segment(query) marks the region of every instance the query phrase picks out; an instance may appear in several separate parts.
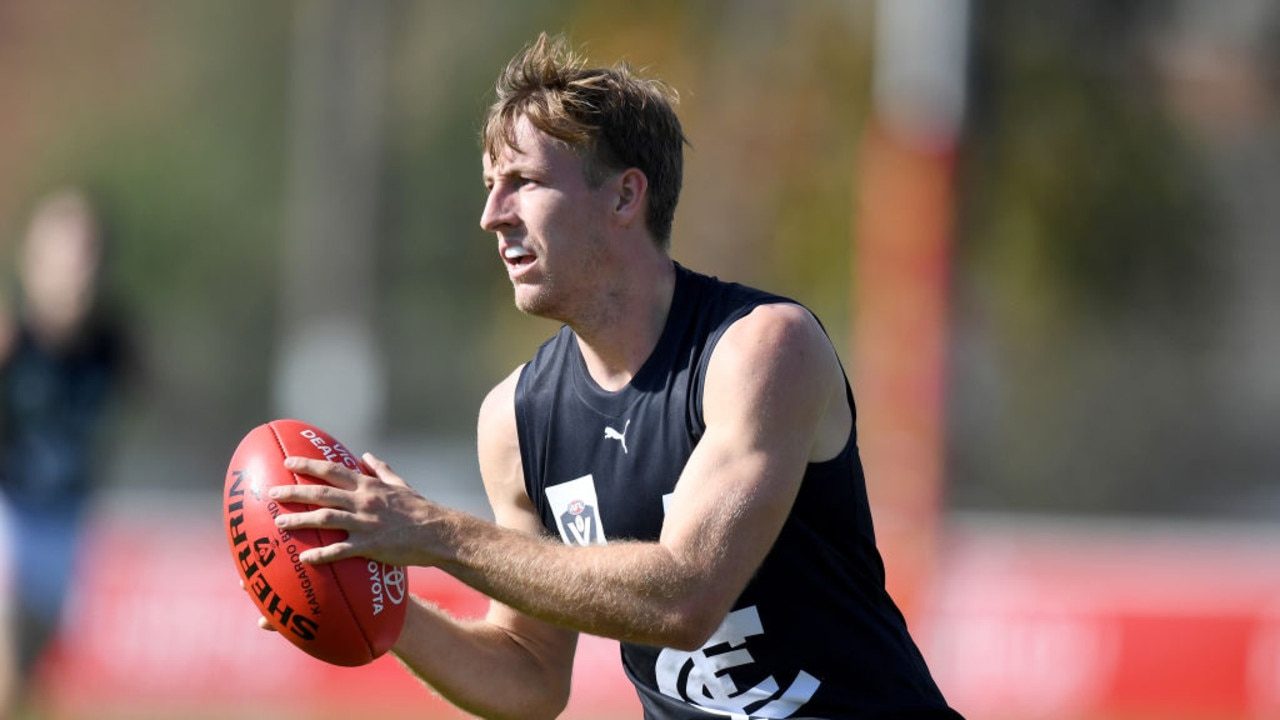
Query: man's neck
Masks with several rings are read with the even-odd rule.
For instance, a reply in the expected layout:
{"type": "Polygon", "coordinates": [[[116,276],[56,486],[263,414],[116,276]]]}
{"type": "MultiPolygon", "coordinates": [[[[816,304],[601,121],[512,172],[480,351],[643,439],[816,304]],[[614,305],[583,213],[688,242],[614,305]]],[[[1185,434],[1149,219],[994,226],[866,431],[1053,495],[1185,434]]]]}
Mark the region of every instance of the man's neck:
{"type": "Polygon", "coordinates": [[[589,373],[594,381],[605,390],[618,391],[627,385],[652,353],[662,335],[672,303],[675,284],[674,262],[663,253],[651,257],[630,273],[615,295],[606,301],[612,304],[607,314],[609,321],[595,324],[591,327],[572,326],[589,373]]]}

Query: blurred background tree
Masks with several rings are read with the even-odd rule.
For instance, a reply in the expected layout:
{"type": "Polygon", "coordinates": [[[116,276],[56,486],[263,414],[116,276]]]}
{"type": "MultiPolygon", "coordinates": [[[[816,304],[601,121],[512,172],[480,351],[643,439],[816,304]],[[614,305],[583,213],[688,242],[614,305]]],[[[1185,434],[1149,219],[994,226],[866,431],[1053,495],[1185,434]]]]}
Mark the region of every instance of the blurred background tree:
{"type": "Polygon", "coordinates": [[[1247,418],[1277,418],[1276,369],[1256,364],[1277,328],[1239,314],[1241,295],[1250,308],[1275,297],[1270,280],[1242,268],[1233,257],[1276,272],[1274,203],[1251,203],[1247,210],[1230,206],[1277,184],[1274,78],[1252,77],[1247,68],[1274,68],[1274,45],[1262,41],[1280,25],[1273,4],[1245,2],[1207,24],[1205,3],[1132,2],[1067,4],[989,2],[975,27],[974,105],[962,183],[964,223],[959,244],[951,415],[951,463],[955,501],[971,507],[1113,514],[1242,515],[1274,513],[1277,503],[1271,487],[1280,463],[1274,442],[1253,430],[1247,418]],[[1224,119],[1240,112],[1241,100],[1186,87],[1192,72],[1202,85],[1258,82],[1248,92],[1265,100],[1256,117],[1209,128],[1194,126],[1190,110],[1224,119]],[[1222,149],[1250,136],[1271,154],[1249,168],[1224,166],[1222,149]],[[1232,68],[1190,67],[1208,34],[1217,34],[1212,52],[1241,63],[1232,68]],[[1223,342],[1234,332],[1254,338],[1240,347],[1223,342]],[[1239,383],[1256,391],[1230,398],[1239,383]]]}

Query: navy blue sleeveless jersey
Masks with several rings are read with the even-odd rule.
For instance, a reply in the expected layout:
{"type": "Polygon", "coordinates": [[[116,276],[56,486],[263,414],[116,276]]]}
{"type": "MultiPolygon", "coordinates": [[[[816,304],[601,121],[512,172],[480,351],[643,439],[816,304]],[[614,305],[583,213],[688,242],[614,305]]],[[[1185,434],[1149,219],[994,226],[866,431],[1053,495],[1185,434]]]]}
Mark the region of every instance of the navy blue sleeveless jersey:
{"type": "MultiPolygon", "coordinates": [[[[738,718],[959,718],[945,703],[884,584],[884,568],[876,547],[855,431],[834,460],[809,464],[791,514],[777,541],[715,635],[700,651],[692,652],[622,643],[623,666],[638,691],[647,719],[738,718]]],[[[527,492],[545,527],[568,543],[581,545],[621,540],[657,541],[671,492],[703,432],[702,387],[711,352],[727,327],[759,305],[789,300],[693,272],[676,265],[677,279],[669,316],[657,346],[627,387],[615,393],[602,390],[590,377],[572,332],[565,328],[544,344],[520,373],[515,398],[517,425],[527,492]]]]}

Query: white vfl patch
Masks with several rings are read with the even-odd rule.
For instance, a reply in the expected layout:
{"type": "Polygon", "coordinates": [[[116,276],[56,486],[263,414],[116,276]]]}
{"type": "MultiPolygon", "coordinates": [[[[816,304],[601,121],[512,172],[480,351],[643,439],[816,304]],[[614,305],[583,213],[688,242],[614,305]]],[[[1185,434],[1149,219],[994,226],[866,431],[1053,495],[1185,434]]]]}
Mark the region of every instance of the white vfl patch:
{"type": "Polygon", "coordinates": [[[598,500],[592,475],[587,475],[564,483],[546,487],[545,493],[558,526],[562,539],[566,544],[582,546],[596,544],[608,544],[600,517],[598,500]]]}
{"type": "Polygon", "coordinates": [[[692,704],[703,710],[736,720],[789,718],[814,695],[821,683],[814,677],[801,670],[787,688],[782,688],[775,677],[769,676],[752,687],[740,688],[732,677],[734,668],[748,668],[756,662],[749,649],[748,638],[763,635],[764,631],[756,608],[752,606],[732,612],[702,650],[690,653],[666,648],[659,655],[655,669],[659,689],[663,694],[692,704]]]}

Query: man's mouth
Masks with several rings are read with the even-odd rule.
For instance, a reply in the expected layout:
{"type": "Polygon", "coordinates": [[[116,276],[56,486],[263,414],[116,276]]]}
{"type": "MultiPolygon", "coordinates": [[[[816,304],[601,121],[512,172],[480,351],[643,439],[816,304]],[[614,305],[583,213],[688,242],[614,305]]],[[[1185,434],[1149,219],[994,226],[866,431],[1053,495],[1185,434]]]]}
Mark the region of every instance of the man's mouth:
{"type": "Polygon", "coordinates": [[[520,267],[532,263],[535,259],[535,255],[528,250],[520,246],[511,245],[505,248],[502,253],[504,259],[507,264],[514,267],[520,267]]]}

